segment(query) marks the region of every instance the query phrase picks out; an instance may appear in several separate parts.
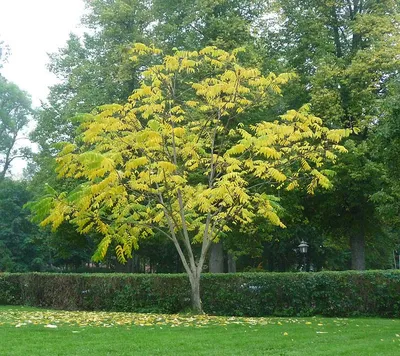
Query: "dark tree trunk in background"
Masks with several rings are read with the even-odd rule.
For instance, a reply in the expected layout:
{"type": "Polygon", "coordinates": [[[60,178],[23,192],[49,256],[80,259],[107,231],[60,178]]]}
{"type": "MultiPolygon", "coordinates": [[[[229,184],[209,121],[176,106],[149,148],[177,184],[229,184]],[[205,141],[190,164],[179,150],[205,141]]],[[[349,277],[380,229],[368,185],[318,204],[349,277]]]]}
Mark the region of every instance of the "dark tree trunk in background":
{"type": "Polygon", "coordinates": [[[228,273],[236,273],[236,261],[233,255],[232,254],[228,254],[228,273]]]}
{"type": "Polygon", "coordinates": [[[353,270],[365,270],[366,266],[365,265],[365,239],[363,234],[352,235],[350,242],[351,248],[351,256],[352,262],[351,266],[353,270]]]}
{"type": "Polygon", "coordinates": [[[217,243],[213,243],[210,249],[209,268],[209,272],[212,273],[223,273],[224,271],[224,257],[222,241],[217,243]]]}
{"type": "Polygon", "coordinates": [[[133,258],[128,258],[126,263],[124,264],[116,263],[115,270],[116,272],[125,273],[138,273],[142,272],[140,269],[140,257],[137,255],[133,255],[133,258]]]}

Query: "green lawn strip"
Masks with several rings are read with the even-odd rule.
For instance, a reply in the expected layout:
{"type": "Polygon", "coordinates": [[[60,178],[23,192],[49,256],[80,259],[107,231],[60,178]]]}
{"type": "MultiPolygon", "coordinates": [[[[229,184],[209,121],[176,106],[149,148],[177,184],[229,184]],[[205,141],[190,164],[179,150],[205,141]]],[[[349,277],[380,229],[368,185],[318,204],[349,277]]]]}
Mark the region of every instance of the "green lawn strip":
{"type": "Polygon", "coordinates": [[[147,320],[144,314],[118,313],[100,313],[49,311],[32,308],[0,307],[0,355],[83,355],[95,353],[97,355],[130,355],[134,354],[149,355],[174,355],[178,354],[193,355],[335,355],[392,355],[400,353],[400,320],[382,319],[365,319],[309,318],[231,318],[202,316],[198,317],[179,315],[174,316],[150,314],[147,320]],[[143,326],[145,320],[151,325],[143,326]],[[42,320],[36,319],[40,315],[42,320]]]}

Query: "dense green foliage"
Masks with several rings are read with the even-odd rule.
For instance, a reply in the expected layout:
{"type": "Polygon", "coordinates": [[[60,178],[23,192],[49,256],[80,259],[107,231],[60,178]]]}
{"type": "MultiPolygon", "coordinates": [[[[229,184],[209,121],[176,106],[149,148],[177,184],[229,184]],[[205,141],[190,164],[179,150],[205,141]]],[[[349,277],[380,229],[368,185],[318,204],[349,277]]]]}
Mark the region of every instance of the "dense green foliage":
{"type": "Polygon", "coordinates": [[[33,195],[28,182],[22,181],[16,181],[6,178],[0,182],[0,272],[52,271],[62,268],[76,270],[83,267],[84,263],[89,260],[93,249],[92,241],[62,226],[57,235],[39,229],[37,225],[30,220],[29,211],[23,207],[32,199],[33,195]]]}
{"type": "Polygon", "coordinates": [[[299,196],[298,204],[305,207],[303,218],[297,213],[296,229],[307,223],[322,237],[326,246],[335,245],[339,250],[351,247],[352,269],[372,268],[376,259],[389,261],[391,253],[396,244],[390,236],[387,223],[380,214],[380,206],[371,198],[395,181],[387,179],[387,169],[381,164],[382,156],[375,155],[376,139],[381,133],[376,124],[385,122],[388,117],[382,104],[391,82],[396,75],[399,64],[399,2],[394,0],[376,1],[351,0],[317,1],[278,0],[271,3],[276,15],[271,21],[274,25],[268,27],[266,41],[270,56],[289,70],[295,70],[299,75],[299,83],[290,89],[291,99],[288,103],[310,101],[315,111],[332,127],[357,127],[361,129],[360,135],[351,137],[347,145],[349,154],[342,158],[335,177],[333,191],[326,193],[317,193],[317,199],[312,200],[299,196]]]}
{"type": "Polygon", "coordinates": [[[0,182],[0,271],[17,271],[21,272],[34,270],[39,271],[43,269],[48,260],[48,256],[46,256],[46,246],[38,243],[37,239],[38,235],[38,229],[36,225],[31,222],[28,217],[28,211],[23,209],[23,205],[27,203],[31,197],[26,187],[26,184],[22,182],[16,182],[9,179],[5,179],[0,182]]]}
{"type": "MultiPolygon", "coordinates": [[[[205,312],[218,315],[257,316],[279,315],[284,316],[308,316],[315,315],[338,316],[371,316],[400,317],[400,272],[389,271],[351,272],[286,273],[206,274],[202,276],[202,297],[205,312]]],[[[81,274],[32,274],[0,274],[0,304],[28,305],[71,310],[96,310],[174,313],[182,311],[190,306],[190,287],[186,275],[177,275],[81,274]]]]}

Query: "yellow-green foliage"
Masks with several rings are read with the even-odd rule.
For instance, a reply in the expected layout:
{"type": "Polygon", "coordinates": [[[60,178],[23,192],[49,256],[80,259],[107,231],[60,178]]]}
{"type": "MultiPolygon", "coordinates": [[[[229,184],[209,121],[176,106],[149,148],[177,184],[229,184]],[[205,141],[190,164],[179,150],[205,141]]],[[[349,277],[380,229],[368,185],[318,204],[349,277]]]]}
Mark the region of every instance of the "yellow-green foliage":
{"type": "Polygon", "coordinates": [[[85,180],[77,189],[69,194],[53,195],[53,202],[47,216],[41,223],[56,228],[65,220],[72,220],[83,234],[93,229],[105,235],[94,258],[102,259],[113,240],[117,245],[116,252],[120,261],[124,261],[139,239],[149,237],[157,230],[170,238],[182,255],[178,243],[183,241],[189,260],[186,270],[194,271],[196,265],[191,260],[190,243],[202,242],[204,255],[213,240],[217,239],[222,231],[228,231],[233,224],[251,224],[255,216],[262,216],[274,224],[284,227],[275,211],[272,197],[255,188],[253,182],[265,182],[291,190],[306,181],[308,190],[311,194],[318,185],[328,189],[330,182],[322,169],[324,162],[336,160],[335,152],[346,150],[337,143],[349,134],[349,130],[330,130],[323,126],[321,119],[312,115],[307,105],[296,111],[292,110],[273,121],[262,121],[251,127],[244,127],[240,122],[242,113],[268,104],[272,96],[281,94],[281,85],[291,79],[291,74],[274,74],[262,75],[258,69],[242,67],[237,58],[239,50],[229,53],[210,46],[198,52],[177,51],[172,55],[162,55],[162,51],[137,43],[132,50],[133,61],[143,54],[154,56],[155,64],[145,70],[140,88],[135,90],[124,105],[105,105],[87,117],[75,142],[67,144],[57,158],[59,176],[85,180]],[[204,179],[190,179],[195,175],[204,179]]]}

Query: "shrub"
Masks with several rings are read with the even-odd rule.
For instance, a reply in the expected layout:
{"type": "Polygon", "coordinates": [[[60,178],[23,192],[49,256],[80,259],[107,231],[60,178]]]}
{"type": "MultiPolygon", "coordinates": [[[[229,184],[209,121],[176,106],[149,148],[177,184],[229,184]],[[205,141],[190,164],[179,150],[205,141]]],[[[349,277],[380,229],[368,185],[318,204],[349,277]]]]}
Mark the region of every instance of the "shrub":
{"type": "MultiPolygon", "coordinates": [[[[390,271],[295,273],[249,273],[227,274],[204,274],[201,281],[203,306],[206,313],[218,315],[257,316],[309,316],[314,315],[337,316],[369,316],[400,317],[400,271],[390,271]]],[[[98,310],[175,313],[190,308],[190,286],[186,275],[182,274],[169,275],[147,274],[61,274],[39,273],[16,274],[0,273],[0,304],[19,304],[69,310],[98,310]]]]}
{"type": "Polygon", "coordinates": [[[25,303],[22,297],[22,292],[20,282],[20,274],[4,274],[0,273],[0,305],[4,304],[17,305],[25,303]]]}

